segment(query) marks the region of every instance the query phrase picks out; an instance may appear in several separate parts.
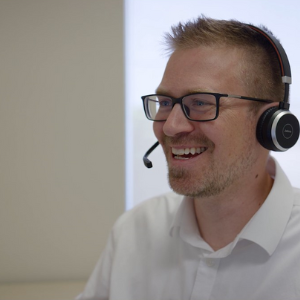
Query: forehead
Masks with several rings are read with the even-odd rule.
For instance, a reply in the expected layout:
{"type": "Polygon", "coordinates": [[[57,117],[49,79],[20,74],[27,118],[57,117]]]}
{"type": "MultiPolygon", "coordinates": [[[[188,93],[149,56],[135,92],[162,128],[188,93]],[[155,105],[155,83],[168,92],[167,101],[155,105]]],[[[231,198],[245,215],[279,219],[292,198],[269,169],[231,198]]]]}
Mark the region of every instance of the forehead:
{"type": "Polygon", "coordinates": [[[242,65],[243,50],[239,48],[222,46],[223,47],[209,46],[203,46],[195,48],[175,50],[168,62],[161,82],[157,89],[157,93],[163,93],[178,97],[193,92],[206,91],[224,93],[240,93],[244,90],[241,87],[240,73],[241,63],[242,65]]]}

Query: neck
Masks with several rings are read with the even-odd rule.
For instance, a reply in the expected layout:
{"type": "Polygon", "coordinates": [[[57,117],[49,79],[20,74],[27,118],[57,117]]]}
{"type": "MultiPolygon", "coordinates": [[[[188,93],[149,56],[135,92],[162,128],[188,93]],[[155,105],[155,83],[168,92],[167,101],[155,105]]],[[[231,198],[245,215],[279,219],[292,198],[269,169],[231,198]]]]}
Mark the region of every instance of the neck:
{"type": "Polygon", "coordinates": [[[268,173],[265,171],[258,175],[254,173],[246,178],[238,183],[239,189],[236,185],[229,188],[221,194],[214,197],[202,198],[194,198],[194,207],[200,233],[202,237],[215,251],[222,248],[231,243],[253,216],[259,209],[267,197],[273,185],[273,180],[268,173]]]}

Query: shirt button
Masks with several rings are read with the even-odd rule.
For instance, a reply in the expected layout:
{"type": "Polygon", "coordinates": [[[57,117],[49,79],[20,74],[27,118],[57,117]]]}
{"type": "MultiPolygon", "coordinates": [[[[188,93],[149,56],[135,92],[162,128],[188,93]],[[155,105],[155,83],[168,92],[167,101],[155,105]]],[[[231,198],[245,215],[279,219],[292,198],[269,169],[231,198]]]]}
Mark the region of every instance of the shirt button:
{"type": "Polygon", "coordinates": [[[214,264],[214,260],[211,258],[207,258],[206,261],[207,266],[212,267],[214,264]]]}

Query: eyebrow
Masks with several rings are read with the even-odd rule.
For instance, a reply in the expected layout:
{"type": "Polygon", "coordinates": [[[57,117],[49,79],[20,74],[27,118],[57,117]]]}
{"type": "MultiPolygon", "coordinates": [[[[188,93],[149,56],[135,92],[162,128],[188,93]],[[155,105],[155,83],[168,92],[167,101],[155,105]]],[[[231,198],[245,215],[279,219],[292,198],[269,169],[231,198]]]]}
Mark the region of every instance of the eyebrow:
{"type": "MultiPolygon", "coordinates": [[[[185,95],[197,93],[214,92],[210,89],[206,88],[200,88],[202,89],[198,88],[200,89],[191,89],[185,90],[187,91],[183,94],[185,95]]],[[[155,91],[156,94],[166,95],[170,95],[170,93],[168,91],[158,87],[155,91]]]]}
{"type": "Polygon", "coordinates": [[[158,94],[167,94],[169,93],[165,90],[159,87],[155,89],[155,93],[158,94]]]}

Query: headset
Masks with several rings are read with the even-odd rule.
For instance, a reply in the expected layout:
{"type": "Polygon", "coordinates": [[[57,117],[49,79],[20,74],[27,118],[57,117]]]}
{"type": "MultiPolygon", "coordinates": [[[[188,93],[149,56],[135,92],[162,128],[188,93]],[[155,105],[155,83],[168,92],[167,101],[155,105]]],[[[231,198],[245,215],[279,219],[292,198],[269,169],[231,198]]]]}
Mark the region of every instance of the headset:
{"type": "Polygon", "coordinates": [[[256,134],[258,140],[263,147],[269,150],[276,151],[286,151],[295,145],[299,137],[299,121],[289,110],[290,103],[289,102],[289,86],[292,82],[290,65],[285,51],[278,40],[274,36],[259,28],[252,25],[247,25],[252,29],[261,34],[268,40],[273,47],[277,55],[280,66],[282,81],[285,87],[284,97],[283,101],[279,102],[278,107],[272,107],[266,110],[260,117],[257,125],[256,134]]]}
{"type": "MultiPolygon", "coordinates": [[[[286,151],[295,145],[299,137],[300,131],[299,121],[296,116],[292,114],[289,110],[290,105],[289,100],[289,87],[292,82],[290,64],[285,51],[280,43],[273,35],[262,29],[246,23],[248,27],[264,36],[267,39],[274,49],[277,55],[281,71],[282,82],[285,88],[283,101],[279,102],[279,106],[273,106],[262,113],[257,124],[256,131],[256,137],[260,144],[265,148],[269,150],[280,152],[286,151]]],[[[144,163],[147,168],[152,168],[152,163],[148,158],[149,154],[160,144],[157,141],[146,153],[143,158],[144,163]]]]}

